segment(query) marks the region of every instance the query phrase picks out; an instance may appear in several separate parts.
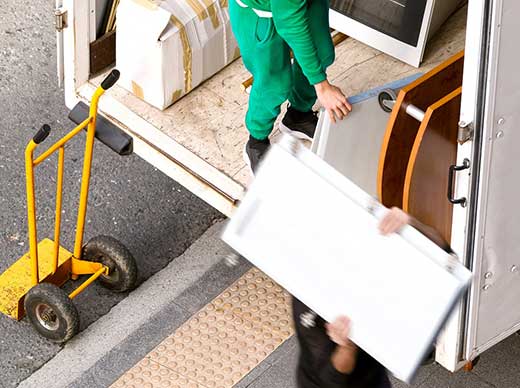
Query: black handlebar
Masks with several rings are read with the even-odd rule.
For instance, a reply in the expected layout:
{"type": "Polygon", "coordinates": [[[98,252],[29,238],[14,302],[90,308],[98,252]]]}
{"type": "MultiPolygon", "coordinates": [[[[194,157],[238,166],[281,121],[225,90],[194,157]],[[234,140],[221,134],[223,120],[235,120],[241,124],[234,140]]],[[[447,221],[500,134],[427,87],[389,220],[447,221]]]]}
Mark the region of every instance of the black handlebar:
{"type": "Polygon", "coordinates": [[[101,86],[105,91],[111,88],[118,80],[120,76],[120,72],[116,69],[115,69],[102,81],[101,86]]]}
{"type": "Polygon", "coordinates": [[[44,124],[38,131],[35,135],[34,134],[33,140],[35,144],[39,144],[43,142],[49,135],[51,130],[50,126],[46,124],[44,124]]]}

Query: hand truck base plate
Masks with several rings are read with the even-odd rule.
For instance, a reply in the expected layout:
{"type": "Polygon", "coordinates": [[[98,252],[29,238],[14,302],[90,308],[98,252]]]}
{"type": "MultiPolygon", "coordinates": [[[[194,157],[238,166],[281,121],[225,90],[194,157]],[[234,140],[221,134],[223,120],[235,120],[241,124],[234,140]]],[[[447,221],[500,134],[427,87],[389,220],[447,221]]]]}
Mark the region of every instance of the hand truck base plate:
{"type": "MultiPolygon", "coordinates": [[[[26,253],[2,274],[0,276],[0,312],[17,320],[21,320],[25,314],[23,304],[25,296],[33,286],[31,273],[32,265],[29,253],[26,253]]],[[[61,287],[70,278],[71,268],[71,261],[73,254],[60,246],[58,258],[58,270],[53,275],[54,251],[54,242],[49,239],[44,239],[38,245],[39,271],[40,282],[49,282],[61,287]]]]}

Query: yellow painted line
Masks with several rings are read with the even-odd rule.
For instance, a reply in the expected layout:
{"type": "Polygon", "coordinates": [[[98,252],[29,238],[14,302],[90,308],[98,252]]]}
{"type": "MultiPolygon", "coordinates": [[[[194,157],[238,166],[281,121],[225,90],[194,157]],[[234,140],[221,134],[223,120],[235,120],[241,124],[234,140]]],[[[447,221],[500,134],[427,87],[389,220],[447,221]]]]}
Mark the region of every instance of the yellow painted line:
{"type": "Polygon", "coordinates": [[[293,333],[293,326],[290,317],[290,296],[285,290],[256,268],[253,268],[186,322],[147,355],[142,361],[127,372],[111,386],[115,388],[144,387],[154,388],[159,387],[231,388],[290,337],[293,333]]]}

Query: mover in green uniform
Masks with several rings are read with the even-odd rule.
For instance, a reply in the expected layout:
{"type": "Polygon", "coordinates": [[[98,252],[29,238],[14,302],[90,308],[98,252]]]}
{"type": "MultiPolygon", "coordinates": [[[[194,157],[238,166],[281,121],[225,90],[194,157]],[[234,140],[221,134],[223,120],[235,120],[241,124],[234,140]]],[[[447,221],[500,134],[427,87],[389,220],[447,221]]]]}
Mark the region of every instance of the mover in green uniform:
{"type": "Polygon", "coordinates": [[[313,139],[317,121],[317,117],[312,108],[317,98],[333,120],[344,118],[350,111],[351,107],[342,91],[328,82],[326,70],[334,61],[334,48],[329,29],[329,0],[229,0],[231,23],[240,48],[245,67],[252,73],[254,80],[250,95],[249,108],[246,117],[246,126],[251,135],[245,150],[246,161],[254,171],[270,144],[269,137],[284,102],[289,101],[288,111],[281,123],[280,129],[302,139],[313,139]],[[291,61],[290,51],[294,54],[294,62],[291,61]]]}

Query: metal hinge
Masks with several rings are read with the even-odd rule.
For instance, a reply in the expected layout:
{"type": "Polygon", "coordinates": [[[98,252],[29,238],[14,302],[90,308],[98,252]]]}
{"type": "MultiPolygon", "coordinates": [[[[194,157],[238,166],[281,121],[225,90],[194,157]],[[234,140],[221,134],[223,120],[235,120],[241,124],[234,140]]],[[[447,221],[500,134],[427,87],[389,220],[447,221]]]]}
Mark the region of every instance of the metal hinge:
{"type": "Polygon", "coordinates": [[[457,141],[458,139],[459,144],[463,144],[473,138],[474,131],[474,127],[472,122],[468,123],[464,121],[460,121],[458,125],[459,127],[457,141]]]}
{"type": "Polygon", "coordinates": [[[64,29],[68,27],[67,20],[67,11],[61,8],[57,8],[56,10],[55,8],[55,25],[56,31],[60,32],[64,29]]]}

